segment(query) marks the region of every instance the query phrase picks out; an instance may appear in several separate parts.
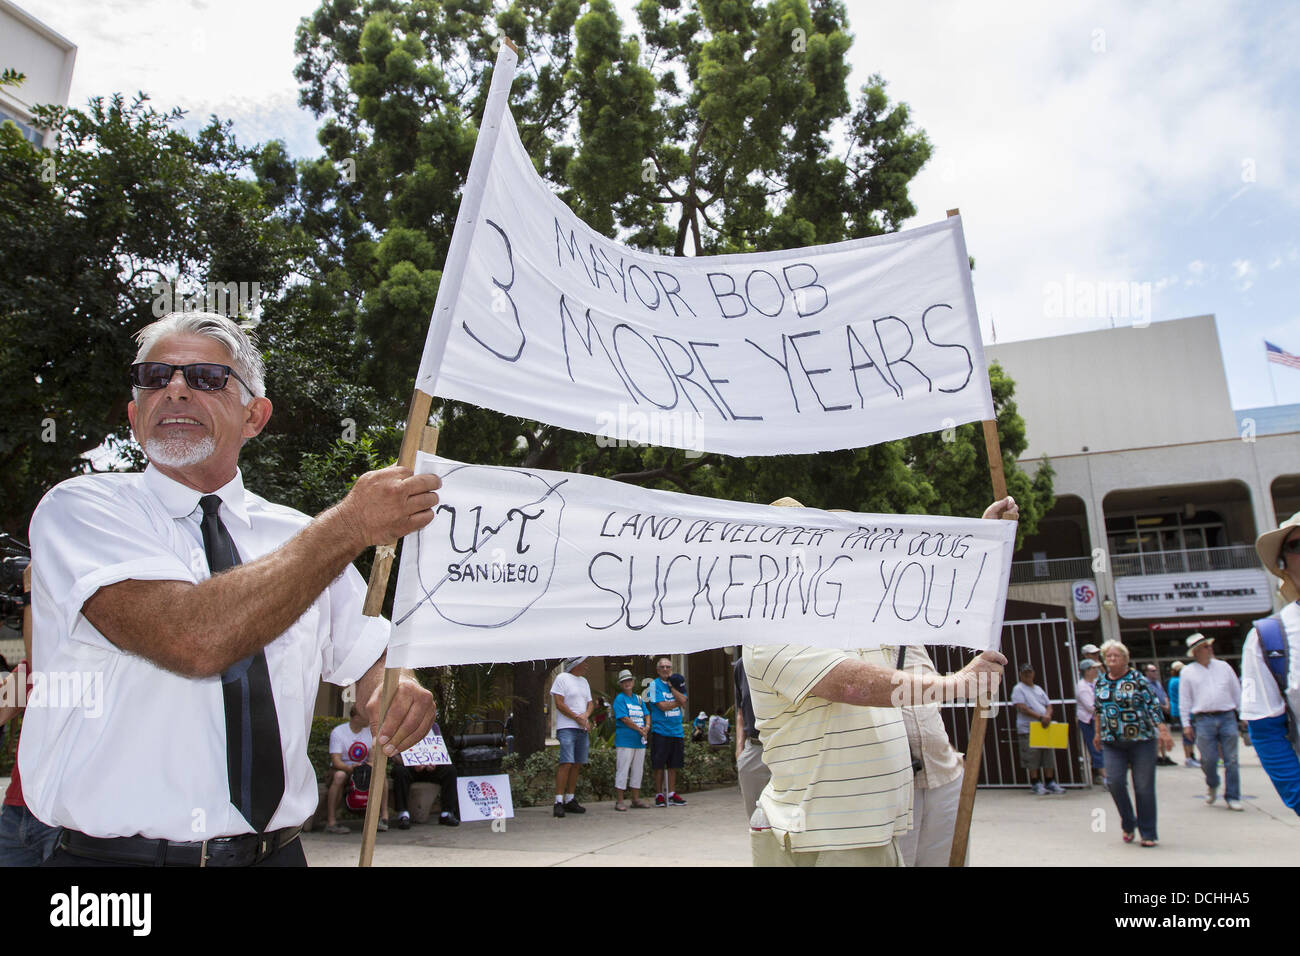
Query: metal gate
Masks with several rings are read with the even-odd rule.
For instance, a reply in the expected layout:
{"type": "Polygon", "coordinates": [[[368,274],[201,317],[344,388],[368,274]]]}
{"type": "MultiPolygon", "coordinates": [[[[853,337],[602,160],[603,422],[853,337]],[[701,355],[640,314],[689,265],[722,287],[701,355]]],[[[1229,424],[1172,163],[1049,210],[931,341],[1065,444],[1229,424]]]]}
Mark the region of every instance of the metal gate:
{"type": "MultiPolygon", "coordinates": [[[[1053,706],[1053,720],[1066,722],[1070,729],[1068,750],[1056,752],[1055,770],[1057,778],[1064,787],[1086,787],[1092,784],[1091,761],[1087,759],[1076,721],[1077,652],[1072,624],[1067,618],[1045,618],[1004,622],[1000,650],[1009,660],[999,692],[999,702],[990,718],[981,764],[979,787],[1029,787],[1028,775],[1019,763],[1015,725],[1016,712],[1009,699],[1017,681],[1020,665],[1026,660],[1034,666],[1036,683],[1045,689],[1053,706]]],[[[953,746],[964,754],[969,742],[969,728],[974,712],[970,706],[945,705],[941,712],[953,746]]],[[[968,651],[954,647],[931,647],[932,660],[941,674],[959,670],[968,651]]]]}

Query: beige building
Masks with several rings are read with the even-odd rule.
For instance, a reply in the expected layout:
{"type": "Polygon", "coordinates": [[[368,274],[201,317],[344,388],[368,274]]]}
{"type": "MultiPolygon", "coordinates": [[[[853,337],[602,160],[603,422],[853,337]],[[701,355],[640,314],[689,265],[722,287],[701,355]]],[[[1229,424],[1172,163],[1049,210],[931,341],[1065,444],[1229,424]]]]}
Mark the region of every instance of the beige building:
{"type": "Polygon", "coordinates": [[[76,54],[76,46],[8,0],[0,0],[0,69],[12,69],[26,76],[19,86],[0,85],[0,122],[11,121],[21,130],[25,138],[37,145],[49,146],[50,135],[36,126],[33,111],[34,106],[49,104],[67,105],[76,54]]]}
{"type": "Polygon", "coordinates": [[[1252,545],[1257,534],[1300,509],[1300,438],[1296,416],[1283,409],[1260,410],[1259,419],[1232,409],[1213,315],[989,346],[987,356],[999,362],[1016,383],[1015,401],[1026,423],[1030,446],[1019,464],[1032,472],[1046,455],[1055,473],[1056,504],[1014,557],[1009,598],[1063,606],[1074,621],[1077,644],[1118,637],[1128,645],[1136,661],[1158,660],[1166,677],[1171,660],[1185,657],[1185,637],[1196,630],[1215,636],[1218,653],[1235,664],[1251,620],[1269,614],[1279,602],[1274,577],[1261,568],[1252,545]]]}

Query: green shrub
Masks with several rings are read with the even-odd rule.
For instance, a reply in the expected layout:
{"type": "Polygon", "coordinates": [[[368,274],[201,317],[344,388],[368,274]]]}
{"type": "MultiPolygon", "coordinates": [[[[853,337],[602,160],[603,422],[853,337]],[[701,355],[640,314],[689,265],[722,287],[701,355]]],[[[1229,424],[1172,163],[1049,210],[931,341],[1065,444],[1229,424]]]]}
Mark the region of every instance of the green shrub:
{"type": "MultiPolygon", "coordinates": [[[[502,768],[510,777],[513,800],[516,807],[543,806],[553,803],[556,771],[558,767],[558,748],[551,747],[531,755],[521,762],[517,754],[506,757],[502,768]]],[[[688,792],[735,783],[737,779],[733,747],[725,746],[715,750],[706,744],[687,741],[685,751],[684,767],[678,774],[678,790],[688,792]]],[[[615,798],[614,783],[616,764],[616,747],[596,736],[592,741],[589,763],[580,772],[576,796],[579,801],[605,801],[615,798]]],[[[647,794],[656,793],[648,753],[642,780],[642,791],[647,794]]]]}
{"type": "Polygon", "coordinates": [[[344,721],[340,717],[317,716],[313,718],[308,741],[308,756],[315,772],[318,783],[328,783],[328,773],[330,766],[329,739],[332,729],[344,721]]]}

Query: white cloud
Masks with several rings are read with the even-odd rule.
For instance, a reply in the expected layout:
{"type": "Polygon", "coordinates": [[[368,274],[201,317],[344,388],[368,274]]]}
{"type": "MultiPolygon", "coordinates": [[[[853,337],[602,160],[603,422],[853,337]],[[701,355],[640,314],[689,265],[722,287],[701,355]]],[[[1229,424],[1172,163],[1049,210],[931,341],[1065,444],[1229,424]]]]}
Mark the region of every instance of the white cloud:
{"type": "Polygon", "coordinates": [[[222,0],[219,6],[195,0],[183,4],[168,0],[106,0],[98,3],[70,0],[20,0],[21,7],[78,45],[69,105],[81,108],[90,97],[144,91],[160,111],[178,106],[188,111],[188,125],[203,125],[211,112],[234,121],[242,142],[283,137],[300,152],[314,147],[315,120],[296,106],[298,87],[292,73],[297,60],[292,50],[298,21],[316,11],[318,0],[222,0]]]}
{"type": "MultiPolygon", "coordinates": [[[[1259,188],[1294,206],[1300,198],[1287,184],[1286,129],[1296,121],[1281,112],[1269,85],[1282,65],[1283,50],[1249,63],[1247,51],[1262,26],[1228,8],[1208,5],[1139,9],[1115,2],[1088,7],[945,2],[920,5],[848,4],[857,29],[855,79],[878,70],[890,83],[891,95],[911,104],[914,118],[936,145],[934,160],[914,181],[919,223],[942,218],[945,208],[961,207],[970,251],[977,258],[977,295],[982,308],[1000,315],[1000,331],[1006,340],[1078,330],[1077,323],[1044,324],[1039,307],[1043,285],[1072,273],[1144,282],[1171,270],[1166,243],[1226,207],[1243,189],[1243,159],[1253,159],[1259,188]],[[1104,52],[1094,52],[1098,29],[1104,30],[1104,52]]],[[[1278,38],[1298,33],[1294,22],[1276,30],[1278,38]]]]}
{"type": "Polygon", "coordinates": [[[1249,259],[1237,259],[1232,262],[1232,277],[1238,291],[1246,291],[1252,287],[1258,270],[1249,259]]]}

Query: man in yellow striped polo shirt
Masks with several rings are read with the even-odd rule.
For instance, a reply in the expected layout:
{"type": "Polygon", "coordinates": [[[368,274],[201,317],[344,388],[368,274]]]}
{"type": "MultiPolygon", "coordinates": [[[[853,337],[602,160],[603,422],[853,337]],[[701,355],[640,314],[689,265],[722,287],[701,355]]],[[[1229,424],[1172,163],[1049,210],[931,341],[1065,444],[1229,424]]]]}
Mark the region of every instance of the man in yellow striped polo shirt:
{"type": "MultiPolygon", "coordinates": [[[[759,732],[764,742],[763,760],[773,774],[750,824],[754,866],[901,866],[895,836],[912,828],[912,760],[898,704],[926,700],[956,701],[976,698],[980,682],[993,693],[1007,658],[995,651],[985,651],[955,675],[904,672],[894,669],[894,649],[842,650],[790,645],[745,646],[743,656],[759,732]]],[[[1010,497],[991,505],[982,517],[995,519],[1016,506],[1010,497]]],[[[798,507],[799,503],[786,497],[773,504],[798,507]]]]}

